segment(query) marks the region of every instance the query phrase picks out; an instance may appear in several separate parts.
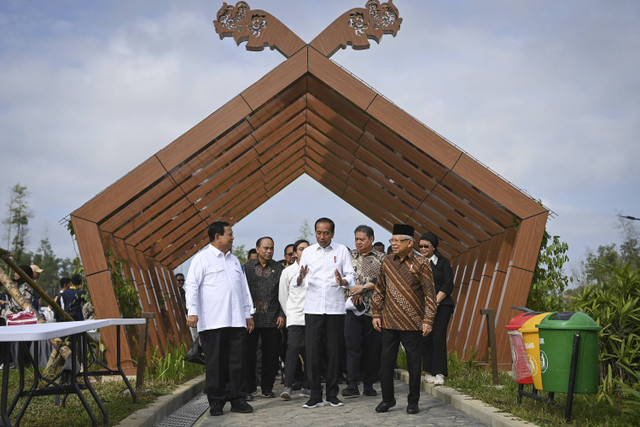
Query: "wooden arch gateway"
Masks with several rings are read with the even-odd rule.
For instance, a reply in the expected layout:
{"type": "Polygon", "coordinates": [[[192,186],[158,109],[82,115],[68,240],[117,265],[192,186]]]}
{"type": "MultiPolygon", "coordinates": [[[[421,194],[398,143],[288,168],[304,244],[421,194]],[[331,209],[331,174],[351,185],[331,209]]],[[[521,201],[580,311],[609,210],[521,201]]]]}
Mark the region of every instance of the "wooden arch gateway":
{"type": "MultiPolygon", "coordinates": [[[[505,367],[511,362],[505,325],[516,312],[511,307],[525,305],[549,210],[422,124],[331,60],[332,53],[350,44],[355,50],[369,48],[369,38],[379,42],[383,34],[395,35],[402,21],[394,4],[369,0],[364,7],[345,12],[308,45],[268,12],[250,9],[246,2],[222,6],[214,23],[220,38],[230,36],[250,50],[276,49],[288,59],[240,94],[71,214],[71,217],[97,318],[122,316],[111,275],[122,277],[137,290],[141,310],[155,313],[155,327],[150,328],[150,341],[162,353],[167,343],[191,343],[172,271],[209,243],[205,228],[216,219],[236,223],[305,173],[389,231],[394,223],[409,223],[419,232],[431,230],[440,237],[440,249],[454,267],[456,309],[449,329],[449,348],[466,357],[474,350],[478,360],[487,360],[487,338],[481,308],[495,308],[498,358],[505,367]]],[[[107,330],[103,338],[108,350],[116,346],[115,332],[107,330]]],[[[132,368],[130,348],[122,350],[132,368]]],[[[107,351],[108,362],[114,363],[114,352],[107,351]]]]}

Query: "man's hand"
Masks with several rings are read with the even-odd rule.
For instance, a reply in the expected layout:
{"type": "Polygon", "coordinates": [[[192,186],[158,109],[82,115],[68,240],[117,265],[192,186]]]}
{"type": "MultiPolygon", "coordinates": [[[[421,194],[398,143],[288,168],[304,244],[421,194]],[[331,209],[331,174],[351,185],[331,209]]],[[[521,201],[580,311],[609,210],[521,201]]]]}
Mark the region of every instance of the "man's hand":
{"type": "Polygon", "coordinates": [[[337,269],[334,271],[336,282],[340,287],[344,287],[348,286],[348,281],[342,278],[342,277],[339,271],[337,269]]]}
{"type": "Polygon", "coordinates": [[[254,319],[250,317],[246,319],[247,329],[247,330],[250,334],[254,329],[254,319]]]}
{"type": "Polygon", "coordinates": [[[308,267],[306,264],[305,266],[301,266],[297,279],[297,284],[299,287],[302,283],[308,272],[308,267]]]}
{"type": "Polygon", "coordinates": [[[197,315],[189,315],[187,318],[187,319],[186,323],[188,327],[193,327],[193,328],[197,327],[198,317],[197,315]]]}
{"type": "Polygon", "coordinates": [[[427,324],[423,324],[422,327],[422,336],[426,336],[431,333],[432,329],[432,326],[427,324]]]}
{"type": "Polygon", "coordinates": [[[362,285],[355,285],[354,287],[350,288],[349,292],[351,296],[360,295],[361,295],[364,289],[364,286],[362,285]]]}
{"type": "Polygon", "coordinates": [[[278,317],[276,322],[277,328],[278,329],[282,329],[285,325],[285,317],[278,317]]]}
{"type": "Polygon", "coordinates": [[[379,318],[373,318],[372,323],[373,326],[375,330],[377,330],[379,333],[381,330],[381,319],[379,318]]]}

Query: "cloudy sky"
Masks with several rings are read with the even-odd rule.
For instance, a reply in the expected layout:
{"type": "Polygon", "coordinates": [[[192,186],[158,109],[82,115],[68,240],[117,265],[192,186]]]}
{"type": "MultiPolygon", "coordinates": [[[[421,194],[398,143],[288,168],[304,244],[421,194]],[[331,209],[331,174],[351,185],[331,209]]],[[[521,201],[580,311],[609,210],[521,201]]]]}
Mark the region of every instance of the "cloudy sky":
{"type": "MultiPolygon", "coordinates": [[[[396,38],[386,36],[367,51],[342,50],[331,57],[409,113],[554,211],[547,229],[569,243],[572,266],[577,265],[588,248],[621,240],[616,226],[616,213],[640,217],[640,140],[640,2],[599,0],[517,1],[396,0],[403,22],[396,38]]],[[[218,108],[285,59],[275,51],[249,52],[229,39],[219,40],[211,23],[223,2],[206,0],[154,1],[8,0],[0,2],[0,171],[0,218],[6,219],[10,188],[17,183],[28,186],[33,217],[30,222],[30,251],[47,235],[59,257],[75,256],[72,240],[59,221],[218,108]]],[[[273,234],[280,255],[285,243],[296,239],[301,222],[326,215],[337,221],[336,240],[352,245],[352,228],[368,219],[309,178],[304,176],[235,226],[236,243],[251,247],[259,235],[273,234]]],[[[365,0],[252,0],[249,6],[268,10],[308,43],[345,10],[364,6],[365,0]]],[[[375,226],[378,240],[388,240],[389,234],[375,226]]],[[[0,247],[6,247],[6,232],[1,230],[0,247]]]]}

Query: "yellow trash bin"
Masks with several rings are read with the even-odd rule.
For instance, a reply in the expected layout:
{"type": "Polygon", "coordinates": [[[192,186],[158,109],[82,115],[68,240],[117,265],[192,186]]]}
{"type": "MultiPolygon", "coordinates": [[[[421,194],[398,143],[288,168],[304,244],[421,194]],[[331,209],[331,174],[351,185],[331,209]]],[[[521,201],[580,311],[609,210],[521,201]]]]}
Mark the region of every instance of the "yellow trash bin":
{"type": "Polygon", "coordinates": [[[522,326],[519,330],[523,337],[524,345],[530,368],[534,386],[538,390],[542,390],[541,364],[540,359],[539,329],[534,325],[538,324],[551,313],[547,312],[530,317],[522,326]]]}

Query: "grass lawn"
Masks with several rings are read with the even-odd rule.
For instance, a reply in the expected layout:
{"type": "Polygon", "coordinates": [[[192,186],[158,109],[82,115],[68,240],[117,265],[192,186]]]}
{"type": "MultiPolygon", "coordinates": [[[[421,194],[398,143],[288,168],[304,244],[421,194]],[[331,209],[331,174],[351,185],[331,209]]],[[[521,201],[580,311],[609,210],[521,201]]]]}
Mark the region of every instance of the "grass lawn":
{"type": "MultiPolygon", "coordinates": [[[[99,378],[92,385],[108,412],[109,420],[109,425],[115,425],[135,411],[147,406],[156,400],[159,396],[169,394],[181,384],[204,372],[203,366],[184,362],[183,357],[186,350],[183,344],[182,348],[174,349],[162,358],[154,357],[144,383],[144,391],[137,392],[137,403],[133,403],[127,387],[119,377],[99,378]]],[[[22,426],[86,426],[91,425],[91,420],[77,395],[68,395],[64,408],[61,403],[63,397],[49,396],[37,396],[32,399],[21,421],[22,426]],[[60,400],[60,404],[56,405],[56,400],[60,400]]],[[[101,426],[103,421],[101,412],[88,390],[83,390],[84,396],[101,426]]],[[[9,396],[12,400],[19,383],[19,373],[18,369],[11,369],[10,374],[10,382],[9,396]]],[[[9,420],[14,423],[26,399],[21,397],[9,420]]],[[[25,369],[25,390],[33,384],[33,369],[25,369]]],[[[80,376],[78,382],[83,382],[80,376]]],[[[135,381],[131,384],[135,387],[135,381]]]]}
{"type": "MultiPolygon", "coordinates": [[[[578,394],[574,395],[571,423],[566,424],[564,417],[564,408],[546,404],[523,396],[522,404],[517,405],[517,393],[518,385],[509,372],[499,372],[500,387],[494,387],[491,383],[491,375],[489,371],[471,362],[461,362],[456,355],[452,353],[449,357],[449,374],[445,385],[452,387],[464,393],[523,419],[542,426],[555,426],[559,425],[576,426],[629,426],[640,425],[640,420],[630,414],[622,413],[619,406],[612,406],[605,400],[598,401],[597,395],[586,395],[578,394]]],[[[566,394],[556,392],[555,401],[564,405],[566,401],[566,394]]],[[[531,391],[531,385],[527,385],[524,390],[531,391]]],[[[547,397],[547,392],[540,392],[542,396],[547,397]]]]}

